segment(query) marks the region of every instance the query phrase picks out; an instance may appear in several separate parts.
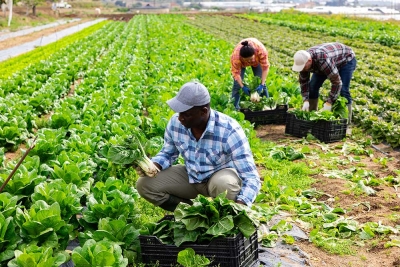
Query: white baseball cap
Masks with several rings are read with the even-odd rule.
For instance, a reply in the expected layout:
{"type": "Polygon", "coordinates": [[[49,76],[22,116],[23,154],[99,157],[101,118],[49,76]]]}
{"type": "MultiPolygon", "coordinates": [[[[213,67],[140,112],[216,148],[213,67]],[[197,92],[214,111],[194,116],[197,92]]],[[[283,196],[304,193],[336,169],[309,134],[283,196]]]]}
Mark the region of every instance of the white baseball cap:
{"type": "Polygon", "coordinates": [[[294,64],[292,68],[293,71],[299,72],[303,70],[307,62],[311,57],[310,53],[304,50],[300,50],[296,52],[294,56],[294,64]]]}

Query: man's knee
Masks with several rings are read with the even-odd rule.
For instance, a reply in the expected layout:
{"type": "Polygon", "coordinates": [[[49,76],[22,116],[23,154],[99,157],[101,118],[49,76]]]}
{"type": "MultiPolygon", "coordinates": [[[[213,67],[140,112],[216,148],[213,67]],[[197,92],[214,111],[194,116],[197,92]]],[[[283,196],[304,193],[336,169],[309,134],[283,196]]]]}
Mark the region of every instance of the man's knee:
{"type": "Polygon", "coordinates": [[[168,211],[174,211],[177,205],[182,202],[187,203],[191,205],[192,201],[188,199],[184,199],[164,192],[156,192],[157,190],[152,187],[150,177],[140,177],[136,183],[136,188],[140,196],[156,206],[158,206],[168,211]]]}
{"type": "Polygon", "coordinates": [[[151,202],[154,202],[152,201],[151,200],[151,196],[154,192],[156,190],[152,190],[152,188],[150,184],[149,183],[149,177],[141,177],[137,180],[136,185],[136,189],[140,196],[151,202]]]}
{"type": "Polygon", "coordinates": [[[241,181],[236,172],[230,169],[226,169],[220,171],[210,179],[208,186],[208,190],[211,197],[215,197],[221,193],[225,192],[226,190],[227,194],[226,197],[231,200],[235,200],[241,189],[241,181]]]}
{"type": "Polygon", "coordinates": [[[139,194],[142,195],[143,193],[144,188],[145,184],[144,180],[143,178],[145,177],[141,177],[137,180],[136,184],[136,188],[139,194]]]}
{"type": "Polygon", "coordinates": [[[169,195],[164,192],[161,192],[157,190],[151,180],[149,180],[153,178],[145,177],[141,177],[137,180],[136,185],[136,187],[137,191],[142,198],[156,206],[159,206],[169,198],[169,195]]]}

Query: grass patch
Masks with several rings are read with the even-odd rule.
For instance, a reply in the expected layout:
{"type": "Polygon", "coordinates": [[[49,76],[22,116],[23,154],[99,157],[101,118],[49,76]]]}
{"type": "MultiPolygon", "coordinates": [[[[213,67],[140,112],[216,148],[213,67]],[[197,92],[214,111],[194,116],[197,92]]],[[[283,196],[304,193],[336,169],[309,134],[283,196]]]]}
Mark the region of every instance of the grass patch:
{"type": "Polygon", "coordinates": [[[11,22],[10,27],[8,27],[8,16],[4,17],[5,16],[0,16],[0,30],[3,30],[16,31],[28,26],[29,27],[47,24],[56,21],[54,17],[42,14],[40,12],[36,15],[38,16],[26,15],[21,15],[14,13],[13,14],[11,22]]]}
{"type": "Polygon", "coordinates": [[[354,255],[356,254],[356,250],[353,245],[353,241],[348,239],[336,239],[334,240],[323,240],[313,241],[313,242],[316,246],[321,248],[325,250],[330,253],[340,255],[354,255]]]}
{"type": "Polygon", "coordinates": [[[315,170],[311,169],[303,162],[280,161],[274,160],[271,158],[265,162],[265,167],[266,169],[262,176],[266,176],[278,181],[278,185],[290,187],[294,189],[302,189],[300,190],[308,189],[315,181],[315,179],[311,178],[311,175],[315,174],[315,170]]]}
{"type": "Polygon", "coordinates": [[[140,210],[141,214],[137,218],[137,220],[133,223],[138,224],[134,226],[138,229],[139,229],[149,222],[156,222],[163,218],[166,212],[161,208],[154,205],[142,198],[139,198],[139,199],[136,203],[137,210],[140,210]]]}

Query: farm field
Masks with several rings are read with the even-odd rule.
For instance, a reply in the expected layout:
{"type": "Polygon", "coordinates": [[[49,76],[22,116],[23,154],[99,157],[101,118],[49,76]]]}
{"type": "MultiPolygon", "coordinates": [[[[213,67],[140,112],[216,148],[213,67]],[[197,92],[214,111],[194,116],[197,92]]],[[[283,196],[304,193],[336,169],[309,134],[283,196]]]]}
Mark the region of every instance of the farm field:
{"type": "MultiPolygon", "coordinates": [[[[134,168],[112,164],[103,156],[104,147],[121,143],[128,136],[139,132],[155,144],[149,154],[154,155],[160,147],[160,140],[169,117],[173,114],[165,102],[173,96],[183,83],[197,78],[210,90],[213,108],[236,118],[246,130],[263,182],[262,189],[254,205],[267,220],[279,212],[289,213],[286,222],[296,224],[308,234],[310,240],[294,242],[309,255],[309,266],[400,266],[400,194],[397,190],[400,180],[400,94],[398,25],[372,21],[368,23],[339,17],[332,18],[292,14],[190,15],[137,15],[128,22],[108,21],[76,34],[46,53],[40,50],[0,63],[2,70],[0,84],[0,180],[5,181],[24,151],[37,139],[33,149],[0,195],[0,218],[3,236],[0,263],[4,266],[15,257],[14,251],[26,249],[25,254],[50,252],[45,260],[57,262],[69,259],[65,250],[69,241],[78,238],[82,247],[86,240],[99,238],[99,229],[114,236],[130,266],[141,266],[137,238],[138,232],[145,223],[158,221],[165,212],[140,199],[134,188],[138,176],[134,168]],[[339,142],[324,144],[309,137],[302,139],[284,135],[284,125],[252,126],[230,103],[231,80],[229,58],[235,44],[249,36],[258,38],[264,43],[269,53],[271,68],[267,83],[270,92],[275,98],[281,91],[291,95],[290,108],[301,106],[296,74],[291,71],[292,57],[295,51],[323,42],[339,41],[353,47],[359,63],[351,85],[354,102],[354,122],[351,135],[339,142]],[[118,234],[103,226],[111,222],[126,225],[126,234],[118,234]],[[289,147],[303,156],[293,161],[286,152],[289,147]]],[[[272,245],[278,236],[283,239],[282,233],[265,237],[264,244],[272,245]]],[[[329,91],[326,83],[324,93],[329,91]]]]}

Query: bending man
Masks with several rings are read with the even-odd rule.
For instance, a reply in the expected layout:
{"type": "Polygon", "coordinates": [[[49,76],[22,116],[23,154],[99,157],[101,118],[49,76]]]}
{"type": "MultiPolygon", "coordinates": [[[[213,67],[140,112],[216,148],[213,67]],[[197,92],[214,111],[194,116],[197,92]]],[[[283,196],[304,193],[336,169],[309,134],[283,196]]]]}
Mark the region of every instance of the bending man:
{"type": "Polygon", "coordinates": [[[233,52],[231,56],[231,72],[234,80],[232,92],[232,96],[234,99],[234,105],[237,110],[241,107],[239,106],[240,98],[240,89],[242,89],[245,94],[250,95],[250,89],[242,83],[245,75],[246,67],[251,66],[254,76],[257,76],[261,78],[261,83],[256,90],[262,96],[269,97],[268,90],[266,86],[266,79],[268,75],[269,68],[268,53],[264,45],[260,41],[255,38],[248,38],[243,40],[235,47],[233,52]]]}
{"type": "Polygon", "coordinates": [[[331,106],[337,99],[339,94],[347,99],[347,106],[349,111],[348,122],[351,123],[352,109],[352,100],[350,92],[350,82],[357,63],[355,54],[351,48],[341,43],[336,42],[334,43],[326,43],[314,46],[306,50],[300,50],[295,53],[294,58],[294,64],[292,68],[293,71],[299,72],[299,80],[303,101],[303,110],[317,110],[319,93],[321,87],[325,80],[329,79],[331,83],[331,91],[328,98],[324,104],[323,110],[331,110],[331,106]],[[314,73],[313,74],[310,81],[310,73],[314,73]]]}

